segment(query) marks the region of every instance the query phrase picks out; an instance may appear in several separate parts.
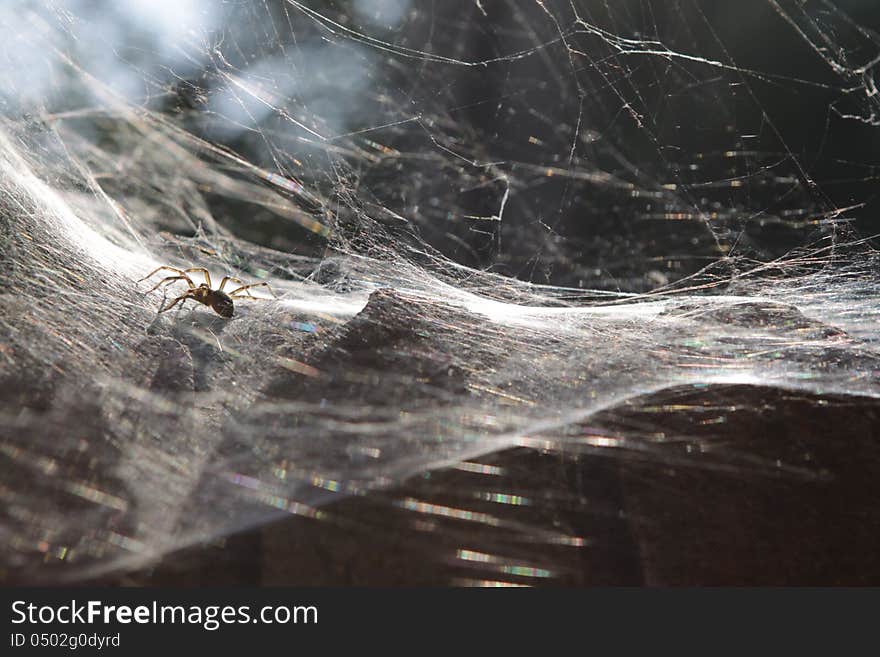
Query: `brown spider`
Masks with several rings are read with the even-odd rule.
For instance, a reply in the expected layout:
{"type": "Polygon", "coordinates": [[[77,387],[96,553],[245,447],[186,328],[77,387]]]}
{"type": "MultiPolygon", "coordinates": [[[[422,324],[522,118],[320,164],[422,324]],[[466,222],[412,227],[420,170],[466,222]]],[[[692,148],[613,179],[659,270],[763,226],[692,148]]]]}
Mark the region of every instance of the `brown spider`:
{"type": "Polygon", "coordinates": [[[218,289],[213,289],[209,272],[204,268],[197,268],[179,269],[167,266],[161,266],[137,282],[145,280],[162,270],[167,270],[178,274],[164,278],[146,293],[148,294],[163,284],[178,280],[185,280],[189,286],[189,290],[175,299],[164,308],[160,308],[159,313],[169,310],[179,303],[187,299],[192,299],[204,305],[209,306],[219,315],[225,318],[232,318],[234,311],[234,304],[233,299],[240,298],[238,294],[244,292],[247,298],[258,299],[249,293],[250,288],[264,286],[275,296],[267,283],[260,283],[248,285],[238,278],[227,276],[223,278],[218,289]],[[190,272],[202,272],[207,282],[197,286],[186,273],[190,272]],[[228,280],[242,285],[229,293],[223,291],[228,280]]]}

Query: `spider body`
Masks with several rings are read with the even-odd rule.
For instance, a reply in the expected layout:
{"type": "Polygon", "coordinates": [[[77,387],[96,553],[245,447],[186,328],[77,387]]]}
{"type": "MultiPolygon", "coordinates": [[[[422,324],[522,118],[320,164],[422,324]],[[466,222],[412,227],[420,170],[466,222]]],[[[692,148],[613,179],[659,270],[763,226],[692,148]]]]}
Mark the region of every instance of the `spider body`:
{"type": "Polygon", "coordinates": [[[206,284],[201,284],[196,289],[189,292],[189,297],[198,302],[210,307],[219,315],[225,318],[231,318],[234,313],[234,303],[232,297],[220,290],[213,290],[206,284]]]}
{"type": "Polygon", "coordinates": [[[169,284],[178,280],[183,280],[188,284],[189,288],[184,294],[177,297],[165,307],[159,309],[159,313],[169,310],[179,303],[191,299],[211,308],[222,317],[228,319],[234,316],[234,298],[244,298],[259,299],[250,294],[249,290],[254,287],[265,286],[274,295],[267,283],[260,283],[247,285],[238,278],[227,276],[222,279],[219,288],[213,290],[209,272],[203,268],[191,268],[183,270],[166,266],[161,266],[140,280],[146,280],[162,270],[167,270],[177,274],[164,278],[146,293],[151,292],[164,284],[169,284]],[[199,272],[204,275],[206,282],[197,286],[187,274],[191,272],[199,272]],[[223,290],[229,280],[242,285],[228,293],[223,290]]]}

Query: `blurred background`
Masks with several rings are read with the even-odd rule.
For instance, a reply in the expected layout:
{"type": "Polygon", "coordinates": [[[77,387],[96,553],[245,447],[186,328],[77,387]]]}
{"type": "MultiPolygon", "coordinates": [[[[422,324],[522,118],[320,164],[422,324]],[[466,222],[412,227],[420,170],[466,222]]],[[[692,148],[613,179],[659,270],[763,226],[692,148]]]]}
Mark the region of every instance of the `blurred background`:
{"type": "MultiPolygon", "coordinates": [[[[769,258],[827,234],[835,223],[855,221],[864,236],[877,232],[875,189],[877,101],[873,79],[879,17],[870,2],[773,2],[625,1],[416,3],[404,0],[299,3],[280,0],[226,4],[209,0],[34,3],[16,0],[5,6],[4,95],[8,114],[42,102],[49,115],[80,112],[103,93],[155,113],[192,134],[229,149],[267,173],[303,181],[313,198],[300,198],[301,212],[321,216],[334,204],[364,208],[390,232],[411,232],[455,262],[539,283],[643,291],[696,270],[729,254],[769,258]],[[60,58],[33,43],[49,31],[60,58]],[[64,77],[72,75],[87,82],[71,90],[64,77]]],[[[207,190],[208,211],[228,229],[254,243],[313,253],[326,243],[307,221],[288,221],[224,190],[207,190]]],[[[194,227],[169,208],[157,219],[181,234],[194,227]]],[[[358,245],[355,223],[339,220],[338,239],[358,245]]]]}

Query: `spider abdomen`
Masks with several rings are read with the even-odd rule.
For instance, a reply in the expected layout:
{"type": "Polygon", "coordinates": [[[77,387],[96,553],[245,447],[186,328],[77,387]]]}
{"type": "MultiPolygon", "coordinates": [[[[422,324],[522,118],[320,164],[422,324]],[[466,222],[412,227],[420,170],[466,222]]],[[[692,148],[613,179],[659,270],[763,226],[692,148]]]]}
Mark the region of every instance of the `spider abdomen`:
{"type": "Polygon", "coordinates": [[[211,292],[210,299],[210,306],[217,314],[225,318],[231,318],[234,313],[234,304],[232,298],[222,291],[215,290],[211,292]]]}

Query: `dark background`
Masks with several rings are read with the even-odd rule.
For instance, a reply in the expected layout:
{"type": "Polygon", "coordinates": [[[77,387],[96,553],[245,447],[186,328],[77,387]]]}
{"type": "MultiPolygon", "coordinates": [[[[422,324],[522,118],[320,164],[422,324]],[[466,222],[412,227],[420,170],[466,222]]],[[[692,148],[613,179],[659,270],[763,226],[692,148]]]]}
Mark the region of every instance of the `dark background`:
{"type": "MultiPolygon", "coordinates": [[[[344,145],[368,138],[404,155],[371,163],[342,155],[328,168],[326,154],[293,139],[304,134],[285,117],[271,114],[257,125],[275,138],[271,154],[261,131],[230,136],[216,115],[186,105],[193,88],[178,85],[176,106],[188,128],[224,143],[256,162],[307,181],[332,204],[337,243],[364,251],[363,231],[383,224],[394,242],[426,242],[457,262],[536,282],[641,292],[730,256],[765,260],[832,236],[837,240],[880,233],[876,202],[877,133],[872,69],[858,70],[877,55],[880,14],[869,2],[836,2],[839,12],[820,2],[772,4],[758,0],[737,3],[631,0],[611,4],[589,0],[576,4],[577,16],[567,3],[518,3],[488,0],[483,14],[475,4],[416,3],[392,26],[366,20],[347,2],[322,3],[322,15],[387,44],[420,52],[412,58],[376,51],[365,86],[351,87],[335,68],[308,70],[325,85],[288,98],[290,113],[326,135],[366,130],[363,136],[332,141],[344,145]],[[501,222],[473,220],[498,214],[507,179],[510,190],[501,222]],[[431,52],[455,59],[457,64],[430,60],[431,52]],[[345,111],[339,122],[327,125],[320,113],[334,116],[345,111]],[[384,209],[409,220],[403,229],[384,209]],[[635,46],[620,46],[616,38],[636,40],[635,46]]],[[[225,225],[251,240],[288,249],[322,249],[322,240],[218,196],[211,207],[225,225]]],[[[279,44],[321,42],[324,56],[342,51],[356,58],[362,51],[338,30],[333,35],[295,12],[291,21],[283,3],[272,5],[277,25],[291,24],[292,33],[250,44],[257,57],[278,56],[279,44]]],[[[248,56],[235,60],[235,51],[220,65],[216,60],[190,79],[208,100],[225,87],[224,66],[248,66],[248,56]]],[[[246,45],[264,18],[246,10],[229,27],[246,45]]],[[[287,49],[283,66],[297,66],[297,56],[287,49]]],[[[321,217],[322,211],[305,203],[304,209],[321,217]]]]}

